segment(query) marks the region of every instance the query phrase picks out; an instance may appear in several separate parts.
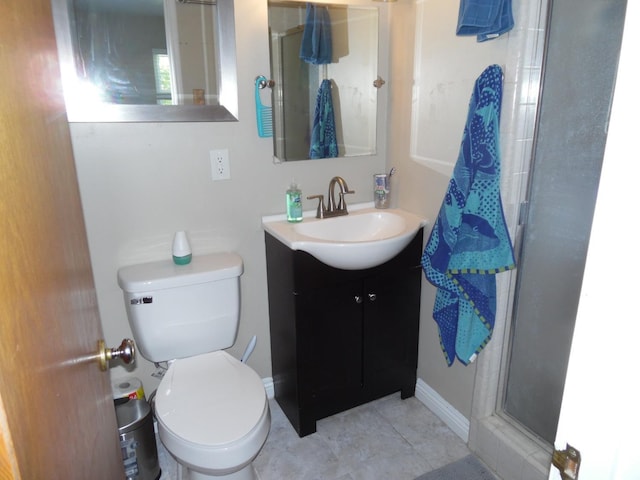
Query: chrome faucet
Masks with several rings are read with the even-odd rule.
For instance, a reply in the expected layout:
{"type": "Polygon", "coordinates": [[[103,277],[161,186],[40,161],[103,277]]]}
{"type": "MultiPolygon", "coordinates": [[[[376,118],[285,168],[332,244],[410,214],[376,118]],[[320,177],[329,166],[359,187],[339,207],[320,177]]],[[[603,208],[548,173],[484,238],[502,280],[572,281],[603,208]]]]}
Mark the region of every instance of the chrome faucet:
{"type": "Polygon", "coordinates": [[[328,195],[328,205],[325,207],[323,195],[316,195],[308,196],[307,199],[319,199],[316,216],[316,218],[327,218],[345,215],[348,214],[346,202],[343,195],[349,194],[353,194],[356,192],[349,189],[346,182],[342,177],[337,176],[332,178],[329,184],[328,195]],[[340,189],[338,202],[336,205],[335,191],[336,183],[340,189]]]}

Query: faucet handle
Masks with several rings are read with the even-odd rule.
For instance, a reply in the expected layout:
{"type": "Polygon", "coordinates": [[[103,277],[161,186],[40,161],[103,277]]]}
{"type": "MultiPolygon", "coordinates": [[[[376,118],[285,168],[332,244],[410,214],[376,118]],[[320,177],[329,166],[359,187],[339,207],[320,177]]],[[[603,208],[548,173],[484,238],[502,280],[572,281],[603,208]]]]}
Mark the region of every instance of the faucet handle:
{"type": "Polygon", "coordinates": [[[307,196],[307,199],[310,200],[315,199],[319,199],[316,216],[316,218],[322,219],[323,218],[326,211],[326,209],[324,203],[324,195],[318,194],[320,195],[315,195],[307,196]]]}
{"type": "Polygon", "coordinates": [[[347,190],[345,191],[339,192],[339,200],[338,209],[341,210],[345,210],[346,212],[347,206],[344,197],[345,194],[355,194],[356,192],[352,190],[347,190]]]}

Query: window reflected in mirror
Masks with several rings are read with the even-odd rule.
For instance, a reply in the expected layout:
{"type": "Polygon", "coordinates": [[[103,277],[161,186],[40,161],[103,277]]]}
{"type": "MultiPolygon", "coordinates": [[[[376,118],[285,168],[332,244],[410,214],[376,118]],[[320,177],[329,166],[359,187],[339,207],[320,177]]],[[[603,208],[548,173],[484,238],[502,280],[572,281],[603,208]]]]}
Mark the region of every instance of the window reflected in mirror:
{"type": "Polygon", "coordinates": [[[374,7],[354,6],[334,4],[315,4],[286,1],[270,1],[268,5],[271,55],[271,72],[275,85],[273,89],[274,135],[274,156],[281,161],[372,155],[376,153],[377,88],[373,85],[378,73],[378,9],[374,7]]]}
{"type": "Polygon", "coordinates": [[[78,78],[82,80],[87,89],[87,94],[94,94],[100,102],[124,104],[169,104],[178,105],[201,102],[201,95],[195,95],[197,102],[194,102],[194,92],[204,91],[204,104],[218,104],[216,73],[217,58],[215,44],[215,5],[168,2],[166,12],[163,0],[130,1],[121,3],[110,0],[73,0],[73,15],[76,28],[75,47],[75,65],[78,78]]]}
{"type": "Polygon", "coordinates": [[[235,56],[235,28],[227,20],[233,17],[233,0],[193,0],[54,0],[54,15],[61,59],[65,96],[70,121],[201,121],[234,120],[237,113],[237,94],[235,56]],[[223,44],[228,48],[224,54],[220,51],[223,44]],[[227,19],[224,24],[220,16],[227,19]]]}

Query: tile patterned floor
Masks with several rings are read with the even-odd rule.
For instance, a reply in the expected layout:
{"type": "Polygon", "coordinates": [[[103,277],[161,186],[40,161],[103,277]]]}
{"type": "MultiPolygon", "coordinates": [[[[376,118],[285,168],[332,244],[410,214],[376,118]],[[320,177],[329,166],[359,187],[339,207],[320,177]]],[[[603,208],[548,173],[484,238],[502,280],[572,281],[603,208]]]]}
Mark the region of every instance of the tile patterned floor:
{"type": "MultiPolygon", "coordinates": [[[[438,468],[461,458],[470,453],[463,441],[416,398],[401,400],[398,393],[319,421],[316,433],[300,439],[274,399],[270,401],[272,424],[269,437],[263,449],[253,463],[259,480],[411,480],[424,473],[438,468]]],[[[159,459],[163,472],[161,480],[178,480],[176,464],[158,441],[159,459]]]]}

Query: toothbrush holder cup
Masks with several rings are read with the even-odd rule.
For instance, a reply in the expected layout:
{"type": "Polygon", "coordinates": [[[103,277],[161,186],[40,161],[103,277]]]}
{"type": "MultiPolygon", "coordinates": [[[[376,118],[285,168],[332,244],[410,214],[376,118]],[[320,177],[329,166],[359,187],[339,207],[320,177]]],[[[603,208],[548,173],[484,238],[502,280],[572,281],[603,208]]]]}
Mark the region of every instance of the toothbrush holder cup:
{"type": "Polygon", "coordinates": [[[390,176],[385,173],[381,174],[374,174],[374,183],[373,188],[374,200],[374,204],[375,208],[382,209],[389,208],[390,202],[390,176]]]}

